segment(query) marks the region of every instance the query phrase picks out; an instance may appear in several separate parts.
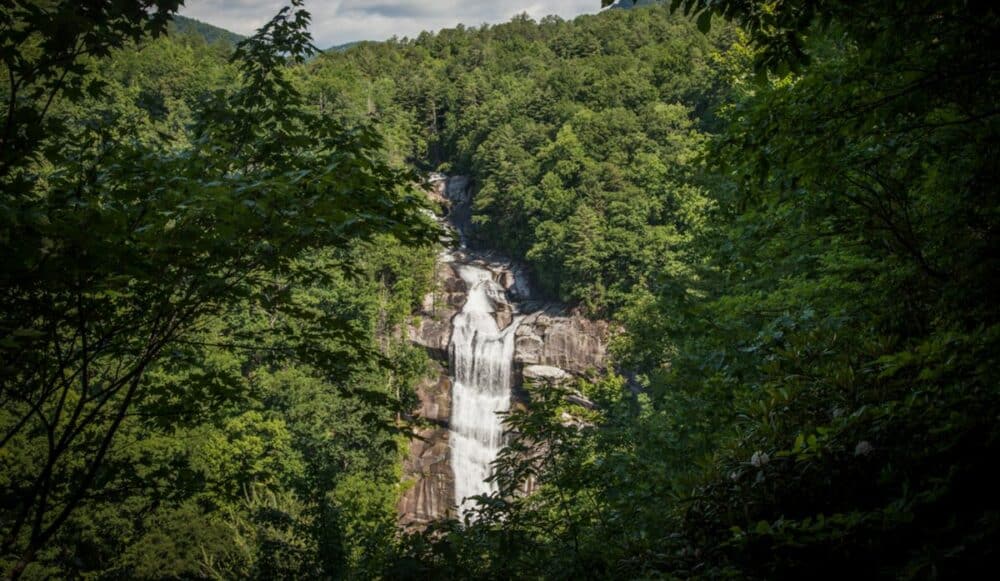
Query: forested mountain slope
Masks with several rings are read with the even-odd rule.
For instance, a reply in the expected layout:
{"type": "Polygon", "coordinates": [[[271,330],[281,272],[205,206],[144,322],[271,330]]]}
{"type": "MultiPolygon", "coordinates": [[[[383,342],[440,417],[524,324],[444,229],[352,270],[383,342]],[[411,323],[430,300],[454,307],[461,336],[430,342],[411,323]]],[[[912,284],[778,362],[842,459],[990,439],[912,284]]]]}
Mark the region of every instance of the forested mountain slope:
{"type": "Polygon", "coordinates": [[[236,50],[165,32],[175,2],[96,2],[136,9],[92,14],[67,1],[48,13],[27,0],[3,4],[3,102],[8,105],[0,150],[2,297],[0,301],[0,566],[13,577],[280,578],[962,578],[988,571],[997,553],[1000,513],[990,478],[1000,439],[998,205],[998,10],[987,2],[761,2],[689,0],[564,20],[518,17],[503,25],[453,29],[312,56],[300,1],[236,50]],[[530,405],[508,417],[509,445],[496,464],[496,489],[460,522],[445,520],[409,535],[394,526],[402,454],[427,357],[402,332],[430,290],[438,233],[425,215],[430,206],[415,185],[432,169],[471,177],[474,246],[525,261],[541,291],[617,328],[609,374],[559,389],[529,383],[530,405]]]}
{"type": "Polygon", "coordinates": [[[723,2],[711,8],[738,26],[700,10],[707,3],[685,2],[691,21],[662,7],[612,11],[566,23],[556,19],[441,32],[402,43],[366,46],[313,64],[317,92],[349,77],[356,90],[339,93],[390,121],[401,157],[469,173],[477,182],[474,217],[478,243],[528,260],[546,291],[622,323],[617,363],[643,390],[623,392],[620,378],[581,388],[602,406],[586,427],[564,425],[568,403],[549,392],[538,392],[531,411],[510,420],[525,442],[545,441],[548,453],[527,462],[516,444],[500,465],[501,492],[484,505],[479,519],[461,531],[414,539],[412,561],[443,577],[744,576],[765,578],[821,575],[954,576],[987,565],[995,550],[997,506],[985,483],[997,440],[996,179],[996,52],[987,41],[999,24],[994,8],[953,3],[771,5],[723,2]],[[526,473],[545,484],[529,498],[514,494],[526,473]]]}
{"type": "Polygon", "coordinates": [[[174,14],[171,24],[174,34],[199,36],[204,39],[206,43],[211,44],[219,42],[232,46],[234,46],[246,37],[198,20],[174,14]]]}
{"type": "Polygon", "coordinates": [[[391,334],[418,304],[429,284],[436,230],[419,211],[426,207],[411,175],[385,165],[375,132],[357,126],[351,132],[315,113],[286,81],[289,66],[305,58],[305,15],[286,11],[238,49],[188,34],[165,35],[170,1],[152,18],[136,3],[88,2],[98,13],[129,5],[135,18],[83,18],[74,0],[37,11],[37,2],[3,4],[4,80],[0,94],[10,106],[0,156],[0,370],[0,567],[6,576],[30,578],[322,578],[382,570],[395,535],[395,501],[401,490],[399,466],[405,443],[397,418],[414,406],[413,386],[427,364],[424,353],[391,334]],[[66,68],[80,49],[88,55],[66,68]]]}
{"type": "Polygon", "coordinates": [[[529,260],[543,288],[553,297],[582,304],[592,313],[604,314],[621,308],[632,290],[660,274],[680,269],[679,248],[700,225],[702,209],[708,202],[697,180],[703,178],[698,159],[709,132],[718,127],[717,109],[732,95],[731,77],[748,62],[735,28],[719,28],[706,37],[690,22],[661,8],[603,13],[566,22],[554,17],[535,23],[522,16],[505,25],[476,29],[457,28],[407,41],[366,44],[341,54],[324,56],[308,67],[305,92],[316,101],[328,102],[332,113],[369,110],[382,118],[398,156],[424,167],[474,175],[478,185],[474,203],[475,243],[529,260]]]}

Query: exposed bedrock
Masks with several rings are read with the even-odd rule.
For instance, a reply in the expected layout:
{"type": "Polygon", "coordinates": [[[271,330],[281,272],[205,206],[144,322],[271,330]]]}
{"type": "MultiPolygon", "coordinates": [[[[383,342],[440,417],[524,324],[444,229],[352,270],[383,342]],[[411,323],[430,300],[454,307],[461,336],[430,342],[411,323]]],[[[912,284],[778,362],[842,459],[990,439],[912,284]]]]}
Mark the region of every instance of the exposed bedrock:
{"type": "Polygon", "coordinates": [[[515,362],[525,366],[542,366],[556,368],[573,375],[583,375],[605,369],[609,327],[608,322],[588,319],[576,314],[561,314],[556,306],[530,314],[524,319],[517,331],[515,345],[515,362]]]}
{"type": "MultiPolygon", "coordinates": [[[[572,379],[600,373],[605,369],[609,327],[605,321],[590,320],[559,305],[534,302],[524,266],[489,253],[468,251],[464,248],[442,252],[435,271],[434,290],[425,297],[419,314],[407,330],[410,341],[425,348],[435,362],[433,372],[416,387],[420,403],[413,415],[420,425],[404,464],[404,479],[410,484],[398,505],[402,525],[416,528],[438,519],[458,515],[456,488],[469,489],[468,460],[452,439],[462,437],[463,430],[475,434],[492,422],[486,416],[473,420],[478,427],[466,425],[472,418],[456,420],[455,415],[464,413],[455,407],[455,348],[456,320],[461,317],[461,340],[477,349],[474,362],[465,352],[461,369],[481,380],[487,362],[481,341],[492,341],[491,333],[513,332],[513,347],[505,352],[513,375],[509,382],[509,403],[518,406],[528,403],[520,386],[526,381],[556,389],[565,389],[585,407],[590,403],[572,389],[572,379]],[[477,312],[488,318],[470,329],[468,317],[477,312]],[[455,479],[455,460],[460,460],[463,467],[462,487],[455,479]],[[470,296],[470,286],[475,282],[476,288],[470,296]],[[470,272],[480,273],[470,278],[470,272]]],[[[471,188],[468,178],[436,176],[431,197],[449,209],[447,225],[460,233],[469,225],[471,188]]],[[[463,385],[463,410],[484,386],[463,385]]],[[[536,483],[528,482],[524,492],[530,492],[536,483]]]]}
{"type": "Polygon", "coordinates": [[[416,387],[420,405],[414,415],[421,424],[410,444],[409,452],[403,467],[405,479],[410,485],[402,496],[398,506],[401,524],[405,526],[421,526],[438,519],[454,515],[454,477],[449,458],[449,421],[451,413],[451,393],[452,385],[446,362],[435,361],[432,365],[432,372],[416,387]]]}

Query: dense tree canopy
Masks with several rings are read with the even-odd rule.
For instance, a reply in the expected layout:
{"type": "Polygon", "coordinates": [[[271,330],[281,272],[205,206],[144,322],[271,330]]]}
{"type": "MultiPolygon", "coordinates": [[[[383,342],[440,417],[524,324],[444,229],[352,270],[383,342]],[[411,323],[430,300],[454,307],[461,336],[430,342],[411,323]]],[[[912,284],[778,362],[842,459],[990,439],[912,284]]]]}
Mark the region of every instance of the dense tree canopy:
{"type": "Polygon", "coordinates": [[[500,463],[500,494],[484,503],[477,521],[412,539],[410,564],[419,563],[423,575],[447,577],[716,576],[780,577],[871,572],[886,576],[957,576],[988,564],[996,537],[996,506],[984,485],[996,444],[996,223],[996,51],[989,42],[999,24],[994,8],[982,3],[673,3],[693,21],[670,15],[666,8],[618,11],[573,21],[515,22],[482,30],[461,29],[401,42],[398,47],[369,46],[341,58],[365,63],[366,78],[405,76],[415,60],[427,63],[405,87],[421,87],[420,78],[436,78],[426,93],[396,100],[424,122],[430,160],[474,176],[479,243],[528,260],[546,290],[593,313],[611,315],[625,327],[616,348],[619,368],[632,374],[635,396],[622,393],[619,381],[580,387],[603,405],[589,427],[568,429],[560,419],[573,406],[540,391],[528,415],[510,420],[523,439],[500,463]],[[529,498],[515,494],[521,477],[530,472],[546,484],[529,498]],[[546,455],[525,454],[543,440],[546,455]],[[713,31],[701,41],[693,29],[713,31]]]}
{"type": "Polygon", "coordinates": [[[707,201],[699,158],[708,132],[718,128],[717,108],[732,94],[730,75],[745,66],[745,48],[736,29],[722,26],[706,38],[689,22],[664,10],[618,11],[568,22],[552,16],[536,23],[522,15],[507,24],[479,29],[461,28],[407,40],[364,44],[346,52],[323,56],[308,67],[306,92],[318,103],[337,91],[340,101],[330,106],[336,111],[367,111],[381,116],[399,157],[421,166],[474,175],[477,183],[474,213],[476,243],[526,260],[534,267],[542,288],[553,297],[579,303],[595,314],[605,314],[621,307],[632,290],[659,273],[681,270],[680,247],[701,226],[700,217],[707,201]]]}
{"type": "MultiPolygon", "coordinates": [[[[337,506],[379,502],[365,518],[386,519],[382,487],[396,489],[394,417],[409,407],[410,388],[423,359],[405,345],[389,342],[380,328],[407,315],[427,284],[430,250],[402,251],[431,240],[433,232],[410,174],[384,164],[375,132],[361,125],[349,129],[311,109],[288,80],[287,67],[311,53],[307,13],[295,2],[233,52],[185,40],[156,39],[177,3],[4,3],[5,130],[0,171],[2,263],[0,399],[2,563],[11,576],[68,576],[70,571],[103,571],[124,576],[271,576],[323,570],[317,539],[351,529],[356,511],[337,517],[337,506]],[[359,472],[375,479],[361,499],[340,491],[359,472]],[[338,417],[339,439],[323,425],[338,417]]],[[[358,540],[344,537],[344,555],[323,551],[336,564],[360,567],[369,554],[351,549],[358,540]]]]}
{"type": "Polygon", "coordinates": [[[573,19],[516,17],[502,25],[450,29],[314,55],[299,1],[237,47],[167,23],[177,2],[10,2],[0,12],[5,117],[0,164],[0,543],[0,566],[13,577],[186,578],[638,578],[963,577],[988,569],[998,546],[1000,514],[989,477],[1000,439],[997,217],[999,16],[988,2],[678,1],[573,19]],[[531,406],[508,419],[513,439],[496,464],[499,493],[484,498],[465,522],[442,521],[421,532],[396,530],[395,513],[414,385],[426,373],[426,354],[406,342],[404,328],[431,284],[435,250],[417,175],[433,170],[467,174],[475,186],[471,243],[525,262],[543,293],[615,325],[614,369],[605,377],[574,386],[597,405],[585,410],[556,389],[528,385],[531,406]],[[531,496],[519,491],[529,475],[540,484],[531,496]]]}

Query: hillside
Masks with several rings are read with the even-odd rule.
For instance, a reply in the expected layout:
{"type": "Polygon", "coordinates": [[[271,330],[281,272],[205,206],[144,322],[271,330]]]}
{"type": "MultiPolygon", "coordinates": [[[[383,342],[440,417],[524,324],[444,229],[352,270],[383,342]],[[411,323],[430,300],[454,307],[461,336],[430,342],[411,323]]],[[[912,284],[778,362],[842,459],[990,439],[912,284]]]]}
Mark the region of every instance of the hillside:
{"type": "Polygon", "coordinates": [[[660,2],[660,0],[616,0],[610,4],[609,8],[618,9],[629,9],[654,5],[660,2]]]}
{"type": "Polygon", "coordinates": [[[179,15],[174,15],[172,19],[171,28],[177,33],[198,36],[205,40],[206,43],[211,44],[218,42],[233,46],[245,38],[244,36],[237,34],[216,26],[191,18],[179,15]]]}
{"type": "MultiPolygon", "coordinates": [[[[0,4],[0,348],[0,573],[11,579],[496,579],[978,579],[1000,553],[1000,500],[993,489],[994,459],[1000,455],[1000,44],[1000,14],[993,3],[950,0],[784,2],[693,0],[597,11],[570,20],[521,14],[502,24],[466,26],[315,52],[306,0],[295,0],[247,39],[174,14],[172,0],[6,1],[0,4]]],[[[364,4],[377,17],[427,15],[432,6],[383,0],[364,4]]],[[[254,11],[268,2],[244,1],[228,5],[254,11]]],[[[488,3],[463,3],[480,16],[488,3]]]]}
{"type": "Polygon", "coordinates": [[[326,49],[325,52],[339,52],[344,51],[353,47],[361,43],[367,41],[355,41],[333,46],[326,49]]]}

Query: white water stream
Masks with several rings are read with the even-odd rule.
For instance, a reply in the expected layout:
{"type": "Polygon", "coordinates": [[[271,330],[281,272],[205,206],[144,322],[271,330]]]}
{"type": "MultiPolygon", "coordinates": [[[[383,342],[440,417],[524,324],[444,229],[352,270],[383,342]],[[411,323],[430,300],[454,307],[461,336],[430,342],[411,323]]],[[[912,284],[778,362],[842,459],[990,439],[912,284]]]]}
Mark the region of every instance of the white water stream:
{"type": "Polygon", "coordinates": [[[460,517],[474,504],[468,500],[471,496],[487,494],[496,490],[495,485],[485,482],[492,472],[491,465],[503,445],[504,430],[500,413],[509,411],[511,398],[511,381],[515,333],[522,317],[516,317],[505,329],[500,329],[493,314],[497,304],[509,305],[504,288],[493,279],[493,274],[486,268],[469,264],[456,264],[455,269],[468,287],[467,300],[461,312],[454,317],[450,346],[453,380],[450,428],[451,464],[455,479],[455,495],[460,517]]]}

